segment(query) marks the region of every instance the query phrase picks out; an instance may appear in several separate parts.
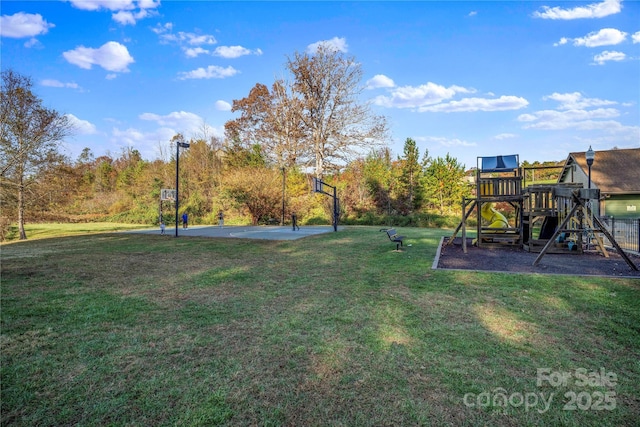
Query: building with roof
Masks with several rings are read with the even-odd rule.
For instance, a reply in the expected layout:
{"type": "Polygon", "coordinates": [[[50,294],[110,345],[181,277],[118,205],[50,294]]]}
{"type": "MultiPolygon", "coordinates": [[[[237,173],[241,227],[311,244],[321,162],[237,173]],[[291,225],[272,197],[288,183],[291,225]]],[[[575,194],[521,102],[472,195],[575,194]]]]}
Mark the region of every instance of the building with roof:
{"type": "MultiPolygon", "coordinates": [[[[595,214],[601,216],[609,216],[617,219],[630,218],[640,218],[640,148],[632,149],[617,149],[595,152],[595,158],[591,170],[591,187],[600,190],[600,201],[599,206],[593,208],[595,214]]],[[[558,179],[558,183],[581,183],[587,189],[589,178],[589,169],[586,159],[585,152],[575,152],[569,154],[566,160],[561,174],[558,179]]]]}

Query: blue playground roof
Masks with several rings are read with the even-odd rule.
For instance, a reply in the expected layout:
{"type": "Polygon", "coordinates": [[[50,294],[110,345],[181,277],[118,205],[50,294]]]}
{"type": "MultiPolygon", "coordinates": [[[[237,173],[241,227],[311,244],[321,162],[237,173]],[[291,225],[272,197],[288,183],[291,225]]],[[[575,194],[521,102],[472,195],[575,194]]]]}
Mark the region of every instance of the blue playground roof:
{"type": "Polygon", "coordinates": [[[519,167],[519,155],[499,155],[501,156],[485,157],[478,157],[478,167],[481,172],[489,172],[512,171],[519,167]]]}

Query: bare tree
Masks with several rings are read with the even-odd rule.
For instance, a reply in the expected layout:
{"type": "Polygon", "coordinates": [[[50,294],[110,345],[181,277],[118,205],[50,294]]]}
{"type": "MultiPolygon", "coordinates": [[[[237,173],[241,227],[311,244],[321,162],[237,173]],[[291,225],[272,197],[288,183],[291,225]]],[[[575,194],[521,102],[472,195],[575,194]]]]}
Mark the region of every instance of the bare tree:
{"type": "Polygon", "coordinates": [[[59,143],[72,132],[73,128],[67,117],[54,110],[44,107],[41,100],[32,92],[33,83],[30,78],[8,69],[1,72],[2,86],[0,101],[0,176],[3,182],[17,193],[17,208],[20,239],[27,239],[24,227],[25,190],[32,181],[28,178],[36,176],[38,172],[48,167],[60,158],[57,151],[59,143]]]}
{"type": "Polygon", "coordinates": [[[293,76],[293,91],[302,101],[302,119],[315,162],[315,175],[321,179],[326,169],[335,169],[349,160],[359,149],[383,142],[387,136],[387,125],[385,117],[375,115],[371,112],[369,103],[362,103],[359,99],[362,89],[361,83],[363,72],[361,67],[354,57],[347,57],[326,45],[321,45],[315,54],[304,54],[296,53],[293,57],[288,59],[287,67],[293,76]]]}

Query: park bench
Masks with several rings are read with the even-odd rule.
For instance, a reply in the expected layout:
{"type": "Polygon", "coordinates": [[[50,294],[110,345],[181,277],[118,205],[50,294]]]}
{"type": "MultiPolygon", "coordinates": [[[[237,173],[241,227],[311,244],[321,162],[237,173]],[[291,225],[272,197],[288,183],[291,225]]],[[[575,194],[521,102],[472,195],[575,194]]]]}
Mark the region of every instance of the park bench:
{"type": "Polygon", "coordinates": [[[406,236],[402,236],[398,235],[395,229],[392,228],[390,229],[385,230],[389,238],[392,242],[396,243],[396,250],[398,251],[401,249],[399,248],[403,246],[403,241],[405,237],[406,236]]]}

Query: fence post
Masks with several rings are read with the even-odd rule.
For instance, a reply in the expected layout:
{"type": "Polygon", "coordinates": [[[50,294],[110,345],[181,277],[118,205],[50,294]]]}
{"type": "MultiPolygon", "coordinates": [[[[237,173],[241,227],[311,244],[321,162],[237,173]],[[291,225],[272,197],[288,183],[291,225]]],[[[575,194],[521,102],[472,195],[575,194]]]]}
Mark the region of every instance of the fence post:
{"type": "Polygon", "coordinates": [[[640,252],[640,218],[638,218],[637,221],[637,235],[638,237],[636,250],[638,251],[636,252],[640,252]]]}
{"type": "Polygon", "coordinates": [[[615,219],[612,215],[611,218],[611,234],[614,239],[616,238],[615,229],[615,219]]]}

